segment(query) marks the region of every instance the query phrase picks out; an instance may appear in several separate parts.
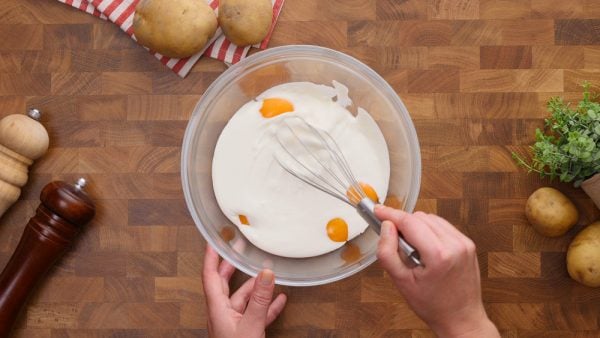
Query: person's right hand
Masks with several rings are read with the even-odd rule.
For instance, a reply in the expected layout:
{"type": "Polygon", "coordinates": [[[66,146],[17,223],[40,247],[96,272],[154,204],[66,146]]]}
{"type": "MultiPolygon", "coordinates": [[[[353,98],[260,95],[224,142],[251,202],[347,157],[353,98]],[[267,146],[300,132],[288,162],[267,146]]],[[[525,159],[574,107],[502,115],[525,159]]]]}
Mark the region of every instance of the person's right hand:
{"type": "Polygon", "coordinates": [[[488,318],[482,303],[479,267],[474,243],[447,221],[435,215],[418,212],[411,214],[384,206],[378,206],[375,211],[378,218],[383,221],[377,256],[397,287],[416,314],[427,323],[432,330],[440,337],[500,337],[496,328],[488,318]],[[403,254],[398,252],[398,231],[403,235],[407,242],[413,245],[418,251],[424,266],[410,267],[405,264],[403,254]]]}

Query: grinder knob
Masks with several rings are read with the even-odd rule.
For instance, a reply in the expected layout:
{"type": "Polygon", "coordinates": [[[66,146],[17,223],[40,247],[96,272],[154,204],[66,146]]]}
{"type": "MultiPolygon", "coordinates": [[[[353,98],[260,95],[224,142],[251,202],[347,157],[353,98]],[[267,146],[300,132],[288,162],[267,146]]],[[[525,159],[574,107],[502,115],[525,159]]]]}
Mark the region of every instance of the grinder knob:
{"type": "Polygon", "coordinates": [[[84,178],[79,178],[75,184],[70,184],[60,181],[51,182],[44,187],[40,195],[41,203],[39,209],[44,208],[52,214],[58,216],[68,224],[68,227],[78,231],[84,225],[91,221],[95,214],[95,206],[93,202],[84,190],[87,183],[84,178]]]}

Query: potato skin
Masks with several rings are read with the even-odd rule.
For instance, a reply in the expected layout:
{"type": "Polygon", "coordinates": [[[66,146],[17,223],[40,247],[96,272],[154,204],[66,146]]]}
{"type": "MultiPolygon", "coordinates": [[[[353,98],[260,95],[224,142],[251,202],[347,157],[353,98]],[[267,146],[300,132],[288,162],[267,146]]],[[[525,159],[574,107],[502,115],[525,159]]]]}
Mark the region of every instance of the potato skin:
{"type": "Polygon", "coordinates": [[[188,57],[200,51],[214,35],[218,25],[215,13],[203,0],[142,0],[137,4],[133,24],[134,34],[139,43],[167,57],[182,58],[188,57]]]}
{"type": "Polygon", "coordinates": [[[600,287],[600,220],[584,228],[574,239],[570,245],[567,254],[567,267],[569,275],[575,280],[589,287],[600,287]]]}
{"type": "Polygon", "coordinates": [[[267,35],[271,27],[273,12],[270,0],[220,0],[219,9],[218,22],[226,37],[233,43],[239,46],[253,45],[261,42],[267,35]]]}
{"type": "Polygon", "coordinates": [[[537,232],[545,236],[552,237],[557,237],[563,235],[577,223],[579,216],[578,211],[574,204],[563,194],[559,191],[553,188],[548,187],[544,187],[535,191],[527,200],[525,213],[527,218],[537,232]]]}

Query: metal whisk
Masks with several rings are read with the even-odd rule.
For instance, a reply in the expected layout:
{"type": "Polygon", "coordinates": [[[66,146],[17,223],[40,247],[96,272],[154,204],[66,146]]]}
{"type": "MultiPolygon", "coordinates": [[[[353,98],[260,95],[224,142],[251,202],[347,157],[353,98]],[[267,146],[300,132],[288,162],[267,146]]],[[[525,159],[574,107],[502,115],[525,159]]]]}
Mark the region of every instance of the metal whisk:
{"type": "MultiPolygon", "coordinates": [[[[281,125],[276,130],[275,137],[281,149],[275,156],[282,168],[295,177],[319,190],[332,196],[356,208],[358,212],[379,235],[381,227],[381,222],[375,215],[374,211],[375,203],[367,195],[357,180],[340,148],[333,138],[326,132],[311,125],[301,117],[291,116],[280,120],[281,125]]],[[[400,236],[399,244],[400,248],[415,265],[422,265],[418,252],[400,236]]]]}

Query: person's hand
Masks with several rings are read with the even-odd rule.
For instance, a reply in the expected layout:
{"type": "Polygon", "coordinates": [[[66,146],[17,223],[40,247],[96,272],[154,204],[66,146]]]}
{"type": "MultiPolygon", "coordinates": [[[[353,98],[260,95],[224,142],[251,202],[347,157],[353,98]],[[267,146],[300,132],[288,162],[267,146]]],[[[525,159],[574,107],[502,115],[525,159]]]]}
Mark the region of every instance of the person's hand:
{"type": "Polygon", "coordinates": [[[434,215],[418,212],[411,214],[384,206],[378,206],[375,211],[378,218],[383,220],[377,254],[378,259],[408,303],[418,316],[423,319],[439,337],[500,337],[499,333],[486,314],[481,297],[480,275],[475,246],[472,241],[444,219],[434,215]],[[424,266],[414,267],[404,264],[405,258],[398,251],[399,231],[406,240],[418,250],[424,266]]]}
{"type": "Polygon", "coordinates": [[[274,273],[269,270],[264,270],[255,278],[249,279],[236,291],[230,297],[229,281],[236,269],[224,259],[219,265],[219,255],[207,244],[204,260],[202,279],[208,310],[208,326],[209,336],[215,338],[250,338],[265,337],[265,329],[282,311],[286,303],[286,298],[285,294],[279,294],[273,301],[274,283],[274,273]]]}

